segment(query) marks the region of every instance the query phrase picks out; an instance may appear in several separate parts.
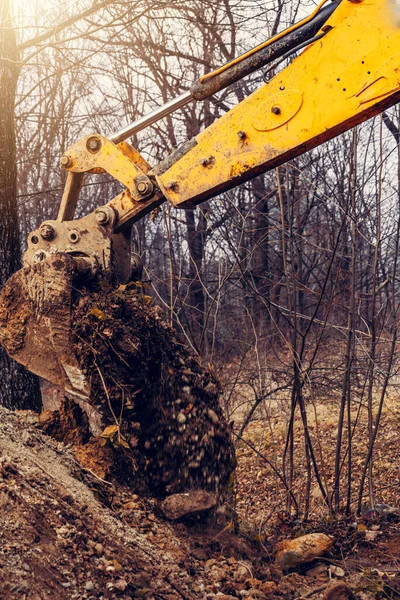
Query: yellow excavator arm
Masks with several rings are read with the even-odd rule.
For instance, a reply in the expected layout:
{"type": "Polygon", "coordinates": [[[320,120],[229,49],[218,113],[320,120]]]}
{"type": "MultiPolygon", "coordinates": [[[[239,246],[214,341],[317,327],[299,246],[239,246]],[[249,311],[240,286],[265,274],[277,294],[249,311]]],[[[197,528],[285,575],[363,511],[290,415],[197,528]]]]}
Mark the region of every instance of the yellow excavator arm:
{"type": "MultiPolygon", "coordinates": [[[[115,198],[110,204],[118,213],[118,228],[132,219],[136,220],[160,201],[161,197],[177,207],[192,207],[317,146],[395,104],[400,98],[400,28],[389,0],[344,0],[339,3],[332,3],[335,9],[322,27],[322,36],[308,44],[305,50],[285,69],[147,174],[152,183],[135,179],[143,170],[143,159],[134,153],[130,155],[127,145],[117,147],[103,138],[97,154],[87,149],[93,137],[85,138],[68,150],[63,158],[66,169],[72,173],[82,173],[99,166],[124,183],[132,198],[132,207],[122,207],[120,201],[115,198]],[[135,165],[129,165],[126,155],[135,165]]],[[[241,67],[239,62],[232,66],[226,65],[226,71],[241,67]]],[[[218,76],[211,73],[206,82],[218,76]]]]}
{"type": "Polygon", "coordinates": [[[155,170],[157,183],[165,197],[176,206],[193,206],[289,160],[351,128],[397,102],[400,98],[400,29],[395,21],[390,19],[388,0],[365,0],[355,1],[343,0],[325,24],[326,35],[310,45],[285,69],[196,137],[196,143],[190,151],[164,171],[155,170]]]}
{"type": "MultiPolygon", "coordinates": [[[[46,304],[47,287],[39,307],[31,272],[28,285],[20,272],[13,276],[23,290],[29,285],[29,297],[36,320],[27,324],[24,345],[17,348],[10,341],[10,324],[2,328],[5,319],[13,320],[11,309],[0,322],[0,340],[12,356],[30,369],[75,394],[87,395],[87,386],[71,353],[67,351],[68,330],[64,327],[58,335],[49,334],[43,346],[48,358],[45,366],[37,353],[38,336],[46,339],[46,327],[49,332],[57,331],[61,313],[65,322],[66,300],[71,292],[72,279],[63,279],[59,255],[74,263],[74,274],[107,278],[123,283],[130,278],[130,231],[132,224],[166,200],[177,208],[191,208],[303,153],[332,138],[397,103],[400,98],[400,23],[397,17],[395,0],[324,0],[314,13],[296,25],[196,82],[188,92],[108,138],[98,134],[87,136],[68,149],[61,159],[61,167],[69,172],[57,220],[47,221],[29,235],[24,264],[28,267],[36,266],[34,278],[47,279],[49,290],[57,279],[58,289],[50,291],[51,305],[46,304]],[[153,169],[125,139],[191,101],[200,101],[268,64],[284,59],[305,48],[288,66],[197,136],[176,150],[153,169]],[[106,172],[123,184],[124,192],[82,219],[73,220],[84,173],[106,172]]],[[[11,287],[7,284],[3,297],[11,287]]]]}

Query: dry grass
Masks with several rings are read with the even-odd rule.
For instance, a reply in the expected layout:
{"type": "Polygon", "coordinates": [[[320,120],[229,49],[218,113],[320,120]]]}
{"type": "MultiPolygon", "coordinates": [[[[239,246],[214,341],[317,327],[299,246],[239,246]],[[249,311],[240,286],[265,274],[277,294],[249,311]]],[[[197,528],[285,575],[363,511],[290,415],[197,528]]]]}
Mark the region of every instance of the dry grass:
{"type": "MultiPolygon", "coordinates": [[[[237,447],[237,509],[241,523],[262,537],[270,528],[275,526],[286,509],[287,493],[282,483],[267,463],[241,440],[237,447]]],[[[400,493],[400,399],[396,393],[386,399],[374,454],[373,480],[376,502],[399,507],[400,493]]],[[[252,445],[281,472],[288,415],[282,399],[270,402],[248,427],[244,435],[244,440],[252,445]]],[[[308,405],[308,421],[320,471],[325,485],[331,495],[332,491],[338,410],[338,406],[330,402],[318,402],[308,405]]],[[[353,437],[352,509],[356,510],[360,477],[367,450],[368,439],[366,407],[354,400],[352,412],[352,422],[357,424],[353,437]]],[[[303,505],[306,491],[306,476],[303,428],[298,414],[295,426],[294,478],[293,491],[301,506],[303,505]]],[[[327,509],[314,476],[311,487],[310,519],[316,521],[326,517],[327,509]]],[[[347,468],[346,446],[347,433],[345,429],[343,441],[342,495],[346,490],[347,468]]],[[[365,492],[364,508],[369,508],[369,498],[365,492]]]]}

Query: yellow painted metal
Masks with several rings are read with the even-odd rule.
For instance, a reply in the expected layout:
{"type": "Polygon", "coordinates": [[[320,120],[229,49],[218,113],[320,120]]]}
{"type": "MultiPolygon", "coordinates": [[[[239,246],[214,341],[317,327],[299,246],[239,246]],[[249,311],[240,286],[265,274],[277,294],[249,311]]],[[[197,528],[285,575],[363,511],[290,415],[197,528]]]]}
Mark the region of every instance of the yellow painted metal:
{"type": "Polygon", "coordinates": [[[196,137],[197,144],[167,170],[156,178],[165,197],[176,206],[190,207],[282,163],[331,138],[400,101],[400,23],[393,16],[390,0],[343,0],[326,25],[332,28],[324,37],[311,45],[288,67],[196,137]]]}
{"type": "Polygon", "coordinates": [[[71,173],[101,172],[105,171],[117,180],[124,184],[131,193],[136,193],[135,180],[137,176],[143,174],[142,170],[135,163],[132,159],[139,157],[145,166],[147,164],[134,149],[125,143],[120,146],[114,144],[106,138],[98,134],[93,134],[83,138],[68,149],[63,158],[67,157],[69,161],[67,169],[71,173]],[[90,141],[94,141],[98,143],[98,149],[92,151],[87,147],[90,146],[90,141]]]}
{"type": "Polygon", "coordinates": [[[160,191],[143,195],[139,192],[136,185],[138,178],[147,180],[150,186],[154,185],[145,177],[151,167],[143,157],[131,145],[124,141],[116,145],[99,134],[92,134],[80,140],[68,149],[62,158],[62,165],[68,172],[67,180],[58,215],[58,221],[72,220],[73,219],[84,172],[101,173],[106,172],[126,186],[125,190],[108,203],[115,213],[116,217],[115,232],[119,232],[144,216],[165,201],[160,191]],[[91,142],[95,145],[95,150],[91,149],[91,142]]]}

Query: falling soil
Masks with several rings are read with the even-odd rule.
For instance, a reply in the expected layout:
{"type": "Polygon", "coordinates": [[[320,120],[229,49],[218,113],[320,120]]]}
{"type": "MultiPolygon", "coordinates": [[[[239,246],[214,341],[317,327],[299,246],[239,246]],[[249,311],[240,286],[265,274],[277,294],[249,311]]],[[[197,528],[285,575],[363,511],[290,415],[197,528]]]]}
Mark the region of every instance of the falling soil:
{"type": "MultiPolygon", "coordinates": [[[[134,283],[115,290],[103,290],[78,298],[74,306],[72,322],[73,340],[77,356],[83,372],[90,381],[90,404],[96,412],[102,428],[102,443],[114,451],[112,476],[142,490],[146,487],[153,495],[160,496],[198,489],[219,493],[227,489],[235,464],[231,433],[218,402],[219,386],[214,374],[198,362],[178,339],[174,331],[166,323],[161,310],[151,305],[150,298],[143,296],[134,283]]],[[[83,430],[87,428],[86,419],[80,419],[83,430]]],[[[88,441],[84,432],[81,443],[88,441]]]]}

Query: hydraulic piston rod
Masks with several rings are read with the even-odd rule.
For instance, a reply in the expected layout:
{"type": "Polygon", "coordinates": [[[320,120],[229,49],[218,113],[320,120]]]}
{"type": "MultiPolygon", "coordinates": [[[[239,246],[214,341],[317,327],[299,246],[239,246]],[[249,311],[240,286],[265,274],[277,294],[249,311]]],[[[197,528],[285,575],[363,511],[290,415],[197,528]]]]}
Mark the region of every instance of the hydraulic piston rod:
{"type": "Polygon", "coordinates": [[[155,123],[194,100],[203,100],[226,88],[251,73],[293,51],[294,52],[308,40],[312,43],[315,36],[338,6],[342,0],[333,0],[330,4],[324,5],[310,21],[285,34],[276,41],[257,51],[248,53],[249,55],[241,60],[235,61],[231,66],[227,65],[222,72],[213,76],[208,76],[205,81],[201,79],[194,83],[191,89],[139,119],[107,138],[116,144],[155,123]]]}
{"type": "Polygon", "coordinates": [[[110,141],[116,144],[126,139],[132,135],[144,129],[186,105],[194,99],[190,91],[187,91],[179,96],[132,123],[109,137],[110,141]]]}

